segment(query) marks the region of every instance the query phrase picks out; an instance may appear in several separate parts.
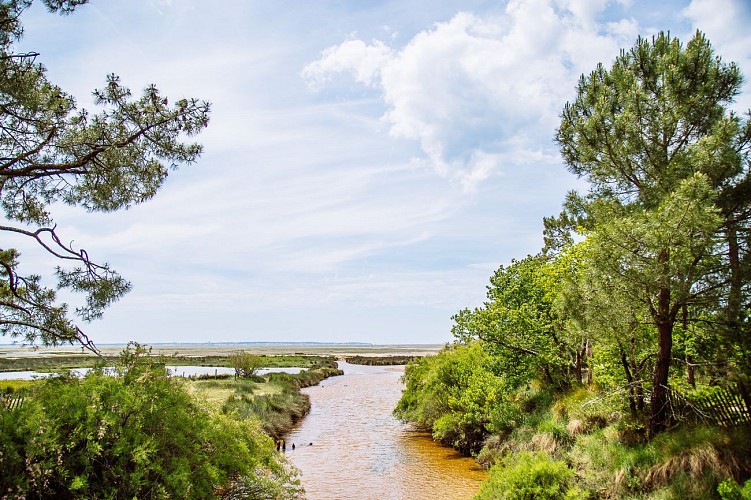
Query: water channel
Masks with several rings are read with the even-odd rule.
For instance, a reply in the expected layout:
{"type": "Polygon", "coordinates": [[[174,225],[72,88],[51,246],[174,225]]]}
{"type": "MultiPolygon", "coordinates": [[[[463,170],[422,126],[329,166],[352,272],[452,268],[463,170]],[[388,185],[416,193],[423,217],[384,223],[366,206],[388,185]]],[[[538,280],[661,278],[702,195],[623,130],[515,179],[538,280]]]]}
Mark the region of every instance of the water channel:
{"type": "Polygon", "coordinates": [[[436,444],[426,435],[415,431],[392,416],[392,410],[401,396],[403,367],[380,367],[353,365],[340,361],[339,366],[346,374],[325,380],[317,386],[303,389],[311,397],[312,408],[310,414],[287,437],[287,457],[302,471],[302,481],[308,499],[465,499],[473,497],[486,475],[473,460],[462,456],[451,449],[436,444]]]}

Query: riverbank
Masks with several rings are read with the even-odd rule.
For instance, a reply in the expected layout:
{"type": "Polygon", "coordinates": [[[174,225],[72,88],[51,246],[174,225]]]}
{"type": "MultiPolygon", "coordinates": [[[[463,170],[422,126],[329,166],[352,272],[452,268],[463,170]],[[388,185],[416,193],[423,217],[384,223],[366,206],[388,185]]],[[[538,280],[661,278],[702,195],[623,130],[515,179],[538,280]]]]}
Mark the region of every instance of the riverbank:
{"type": "MultiPolygon", "coordinates": [[[[292,355],[296,354],[308,356],[313,355],[342,357],[362,355],[375,356],[397,355],[412,356],[421,356],[437,353],[443,348],[444,344],[359,344],[318,343],[184,343],[142,344],[149,348],[152,355],[196,357],[203,356],[226,356],[240,350],[260,355],[292,355]]],[[[81,346],[34,347],[11,344],[0,344],[0,358],[43,357],[57,357],[69,355],[93,355],[82,351],[81,346]]],[[[96,347],[103,356],[116,356],[125,348],[127,344],[104,344],[96,347]]]]}
{"type": "MultiPolygon", "coordinates": [[[[297,373],[270,372],[264,375],[247,378],[238,378],[230,375],[208,376],[184,378],[185,388],[198,403],[207,403],[221,413],[234,415],[242,419],[257,419],[266,434],[276,440],[280,439],[294,427],[311,410],[310,398],[300,390],[304,388],[314,386],[327,378],[343,374],[333,359],[317,357],[318,362],[297,373]]],[[[43,384],[44,380],[0,380],[0,402],[9,397],[21,397],[34,387],[43,384]]]]}
{"type": "Polygon", "coordinates": [[[405,365],[414,360],[423,357],[423,355],[395,355],[389,354],[387,355],[366,355],[344,356],[344,360],[348,363],[353,364],[373,366],[392,366],[405,365]]]}
{"type": "MultiPolygon", "coordinates": [[[[76,355],[51,355],[47,355],[16,357],[0,357],[0,373],[20,371],[51,372],[81,368],[93,368],[97,366],[112,366],[119,357],[115,355],[99,356],[90,354],[76,355]]],[[[305,369],[328,362],[335,361],[336,357],[328,355],[281,354],[274,355],[259,354],[260,361],[263,368],[301,367],[305,369]]],[[[233,368],[229,352],[223,355],[198,355],[194,356],[157,354],[153,356],[169,366],[188,366],[233,368]]]]}
{"type": "Polygon", "coordinates": [[[231,414],[243,419],[255,418],[259,420],[263,429],[269,436],[278,441],[309,413],[311,406],[309,397],[301,392],[302,388],[313,386],[330,377],[342,375],[343,371],[337,368],[336,362],[328,360],[296,374],[282,373],[269,373],[265,375],[246,378],[222,377],[209,377],[198,379],[190,379],[186,381],[190,393],[200,400],[207,401],[219,408],[222,413],[231,414]]]}
{"type": "MultiPolygon", "coordinates": [[[[500,360],[477,343],[453,347],[433,357],[420,359],[406,367],[405,390],[397,406],[396,415],[429,433],[439,441],[476,458],[489,469],[489,479],[483,486],[476,500],[495,499],[506,493],[534,492],[540,498],[719,498],[722,491],[731,492],[743,485],[751,494],[751,431],[743,400],[724,406],[724,414],[736,416],[725,424],[710,420],[712,414],[707,410],[701,415],[695,414],[696,408],[706,408],[706,400],[730,400],[729,393],[721,387],[697,384],[698,389],[682,386],[682,401],[676,396],[671,407],[671,426],[658,434],[648,436],[646,420],[638,412],[638,407],[630,408],[626,391],[606,388],[596,383],[557,387],[531,377],[527,383],[509,384],[509,379],[494,372],[500,360]]],[[[728,492],[723,499],[746,498],[728,492]]]]}

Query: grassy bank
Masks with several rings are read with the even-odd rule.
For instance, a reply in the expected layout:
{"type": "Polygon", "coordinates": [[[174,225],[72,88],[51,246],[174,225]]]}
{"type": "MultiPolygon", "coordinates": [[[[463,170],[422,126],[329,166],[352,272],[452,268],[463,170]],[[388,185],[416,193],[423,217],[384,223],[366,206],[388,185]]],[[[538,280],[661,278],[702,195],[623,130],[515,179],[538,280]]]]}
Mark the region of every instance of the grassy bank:
{"type": "MultiPolygon", "coordinates": [[[[57,355],[49,353],[43,356],[33,357],[0,357],[0,372],[15,371],[26,371],[51,372],[77,368],[91,368],[102,365],[113,366],[118,356],[98,356],[91,354],[68,354],[57,355]]],[[[282,355],[271,355],[259,354],[264,368],[293,367],[309,368],[336,360],[333,356],[296,354],[282,355]]],[[[188,356],[178,355],[163,355],[155,356],[166,364],[176,366],[205,366],[232,367],[229,354],[225,355],[188,356]]]]}
{"type": "MultiPolygon", "coordinates": [[[[299,374],[275,373],[247,378],[237,378],[230,375],[193,377],[184,380],[188,390],[196,399],[205,401],[226,414],[234,413],[241,418],[257,418],[268,435],[275,439],[283,436],[302,418],[310,411],[309,397],[300,392],[301,388],[316,385],[326,378],[342,374],[332,356],[298,355],[261,355],[264,367],[305,367],[299,374]]],[[[106,359],[96,357],[62,356],[58,357],[26,358],[17,360],[0,360],[0,365],[9,370],[63,371],[70,368],[89,367],[116,362],[117,358],[106,359]]],[[[172,357],[156,357],[165,364],[179,366],[230,366],[228,356],[172,357]]],[[[20,380],[0,381],[0,393],[21,394],[42,381],[20,380]]]]}
{"type": "Polygon", "coordinates": [[[395,355],[373,356],[367,356],[357,355],[355,356],[345,356],[344,359],[347,363],[360,365],[381,366],[406,365],[411,361],[423,357],[416,355],[395,355]]]}
{"type": "Polygon", "coordinates": [[[243,418],[235,413],[224,413],[218,405],[210,404],[188,391],[188,381],[170,375],[161,362],[148,355],[141,346],[134,345],[123,352],[113,370],[92,370],[83,377],[65,375],[38,380],[3,383],[3,390],[13,389],[11,396],[0,395],[0,491],[9,498],[298,498],[302,490],[295,470],[274,449],[274,441],[265,433],[258,418],[243,418]]]}
{"type": "MultiPolygon", "coordinates": [[[[649,437],[647,416],[629,405],[627,393],[598,383],[569,385],[566,389],[535,378],[522,382],[493,371],[501,360],[483,349],[479,343],[446,349],[437,355],[420,359],[408,365],[405,371],[405,390],[395,412],[398,417],[432,434],[434,439],[474,457],[491,471],[478,498],[744,498],[741,487],[751,476],[751,425],[737,423],[734,427],[722,428],[718,423],[710,424],[707,415],[696,412],[708,395],[721,389],[697,380],[696,390],[676,379],[673,387],[680,387],[683,407],[677,401],[671,407],[671,424],[665,431],[649,437]]],[[[733,403],[732,411],[742,409],[741,403],[733,403]]]]}
{"type": "Polygon", "coordinates": [[[684,422],[648,441],[643,423],[633,419],[595,389],[579,388],[563,394],[552,394],[541,388],[531,387],[518,395],[521,404],[531,410],[523,415],[515,425],[500,433],[486,435],[477,459],[490,469],[490,479],[477,498],[496,498],[497,492],[509,489],[540,488],[536,496],[545,498],[596,498],[720,498],[718,487],[727,480],[744,482],[751,474],[751,427],[722,428],[697,422],[684,422]]]}
{"type": "Polygon", "coordinates": [[[18,392],[22,392],[26,390],[39,381],[33,380],[0,380],[0,394],[7,393],[12,394],[18,392]]]}
{"type": "Polygon", "coordinates": [[[241,418],[258,418],[263,426],[264,431],[274,439],[279,439],[292,429],[294,425],[310,411],[310,402],[308,396],[300,392],[301,388],[316,385],[326,378],[342,374],[333,361],[327,360],[297,374],[277,373],[270,373],[262,377],[238,379],[232,377],[200,379],[186,381],[192,394],[220,407],[222,412],[235,415],[241,418]]]}

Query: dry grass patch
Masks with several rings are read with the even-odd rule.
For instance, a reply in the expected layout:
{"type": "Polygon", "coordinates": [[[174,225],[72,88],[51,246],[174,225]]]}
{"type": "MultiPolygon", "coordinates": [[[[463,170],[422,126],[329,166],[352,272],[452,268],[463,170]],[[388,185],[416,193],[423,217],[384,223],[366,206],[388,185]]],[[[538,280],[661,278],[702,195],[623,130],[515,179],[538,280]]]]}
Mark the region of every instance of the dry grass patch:
{"type": "Polygon", "coordinates": [[[690,449],[650,468],[645,477],[645,483],[652,488],[659,488],[666,485],[679,474],[684,473],[690,476],[692,480],[698,480],[707,475],[717,478],[726,478],[732,475],[731,465],[725,462],[714,445],[708,443],[703,445],[690,449]]]}
{"type": "Polygon", "coordinates": [[[548,432],[542,432],[534,435],[530,442],[532,450],[544,452],[553,455],[557,448],[558,444],[555,438],[552,433],[548,432]]]}

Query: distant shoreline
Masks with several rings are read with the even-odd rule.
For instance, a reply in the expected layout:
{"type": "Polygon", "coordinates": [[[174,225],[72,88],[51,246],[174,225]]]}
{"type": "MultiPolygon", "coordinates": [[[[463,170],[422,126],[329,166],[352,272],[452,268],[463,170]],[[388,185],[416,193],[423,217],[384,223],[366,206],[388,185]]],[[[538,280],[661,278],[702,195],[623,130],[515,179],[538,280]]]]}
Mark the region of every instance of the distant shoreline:
{"type": "MultiPolygon", "coordinates": [[[[301,354],[306,355],[355,356],[422,356],[436,353],[446,344],[388,344],[305,342],[208,342],[204,343],[157,343],[144,345],[151,348],[152,354],[169,356],[176,355],[188,357],[194,356],[227,355],[235,351],[242,350],[256,354],[267,355],[301,354]]],[[[37,347],[23,346],[15,344],[0,344],[0,357],[49,357],[79,355],[86,356],[92,354],[82,351],[81,346],[37,347]]],[[[117,355],[127,344],[96,344],[103,355],[117,355]]]]}

